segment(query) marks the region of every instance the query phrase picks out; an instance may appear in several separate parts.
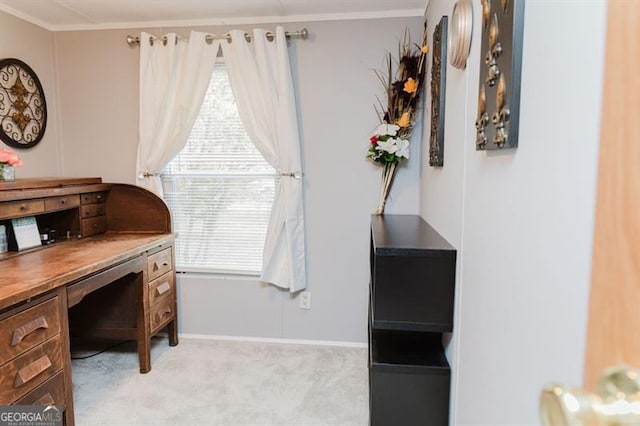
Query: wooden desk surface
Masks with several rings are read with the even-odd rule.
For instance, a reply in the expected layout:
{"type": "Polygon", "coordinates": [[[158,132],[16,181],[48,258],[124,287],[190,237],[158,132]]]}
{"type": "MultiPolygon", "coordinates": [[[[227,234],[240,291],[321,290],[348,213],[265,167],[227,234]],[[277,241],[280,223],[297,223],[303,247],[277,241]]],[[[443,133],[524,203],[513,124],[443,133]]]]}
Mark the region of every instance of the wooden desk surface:
{"type": "Polygon", "coordinates": [[[122,233],[107,233],[92,237],[76,240],[60,242],[38,250],[17,255],[0,261],[0,310],[51,290],[88,276],[101,270],[135,257],[150,249],[173,242],[174,234],[122,233]]]}

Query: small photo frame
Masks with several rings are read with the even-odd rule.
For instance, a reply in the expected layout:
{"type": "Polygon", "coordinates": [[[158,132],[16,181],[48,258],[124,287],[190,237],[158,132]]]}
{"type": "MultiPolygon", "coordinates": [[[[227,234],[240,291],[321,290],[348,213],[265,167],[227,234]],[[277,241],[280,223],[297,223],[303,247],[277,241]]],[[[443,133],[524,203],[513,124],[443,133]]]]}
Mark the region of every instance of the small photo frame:
{"type": "Polygon", "coordinates": [[[9,248],[16,251],[20,251],[39,246],[41,245],[40,235],[35,217],[28,217],[13,219],[11,221],[10,231],[11,235],[9,241],[9,248]]]}
{"type": "Polygon", "coordinates": [[[4,225],[0,225],[0,254],[8,251],[8,244],[6,226],[3,224],[4,225]]]}

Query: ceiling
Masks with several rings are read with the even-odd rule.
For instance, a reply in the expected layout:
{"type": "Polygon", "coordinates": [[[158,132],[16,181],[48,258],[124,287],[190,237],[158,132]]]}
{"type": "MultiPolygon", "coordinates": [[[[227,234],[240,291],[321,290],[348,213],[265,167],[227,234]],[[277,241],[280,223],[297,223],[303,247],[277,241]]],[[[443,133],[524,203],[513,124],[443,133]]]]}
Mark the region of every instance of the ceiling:
{"type": "Polygon", "coordinates": [[[280,22],[314,21],[390,17],[423,16],[427,0],[0,0],[0,10],[14,15],[52,31],[147,27],[183,26],[280,22]]]}

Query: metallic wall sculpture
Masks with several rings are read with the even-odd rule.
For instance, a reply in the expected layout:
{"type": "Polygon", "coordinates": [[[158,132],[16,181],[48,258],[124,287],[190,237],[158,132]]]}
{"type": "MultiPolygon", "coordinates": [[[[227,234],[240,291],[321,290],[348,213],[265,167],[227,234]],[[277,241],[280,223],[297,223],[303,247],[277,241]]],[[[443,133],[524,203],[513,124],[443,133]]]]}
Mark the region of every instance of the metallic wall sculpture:
{"type": "Polygon", "coordinates": [[[478,100],[478,111],[475,124],[476,130],[476,150],[487,150],[516,148],[518,144],[519,112],[524,13],[525,0],[481,0],[482,10],[482,48],[483,63],[480,70],[478,100]]]}
{"type": "Polygon", "coordinates": [[[431,80],[431,119],[429,153],[429,166],[442,167],[444,160],[444,131],[446,88],[447,41],[447,28],[448,18],[444,15],[434,30],[433,37],[431,80]]]}
{"type": "Polygon", "coordinates": [[[23,149],[30,148],[38,144],[44,136],[47,120],[47,110],[44,92],[41,84],[35,72],[25,63],[15,58],[0,59],[0,139],[6,144],[14,148],[23,149]]]}
{"type": "Polygon", "coordinates": [[[451,15],[448,38],[448,53],[450,64],[454,67],[460,69],[465,69],[470,52],[473,24],[473,8],[471,0],[458,0],[454,6],[451,15]]]}

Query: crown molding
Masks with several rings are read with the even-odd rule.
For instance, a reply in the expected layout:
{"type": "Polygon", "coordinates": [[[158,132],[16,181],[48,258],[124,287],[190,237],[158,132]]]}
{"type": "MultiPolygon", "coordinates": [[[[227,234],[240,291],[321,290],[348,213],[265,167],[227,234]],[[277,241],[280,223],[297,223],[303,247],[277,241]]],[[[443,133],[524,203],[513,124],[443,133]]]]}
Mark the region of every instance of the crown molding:
{"type": "Polygon", "coordinates": [[[216,18],[185,20],[145,21],[92,24],[54,25],[47,23],[0,3],[0,10],[43,28],[52,32],[104,30],[119,29],[152,28],[181,27],[262,24],[304,22],[338,21],[395,18],[424,17],[426,9],[412,9],[379,11],[363,12],[315,14],[308,14],[277,16],[242,17],[228,18],[216,18]]]}
{"type": "Polygon", "coordinates": [[[32,24],[40,27],[49,31],[54,31],[53,27],[45,22],[38,19],[15,9],[3,3],[0,3],[0,11],[1,11],[16,17],[32,24]]]}

